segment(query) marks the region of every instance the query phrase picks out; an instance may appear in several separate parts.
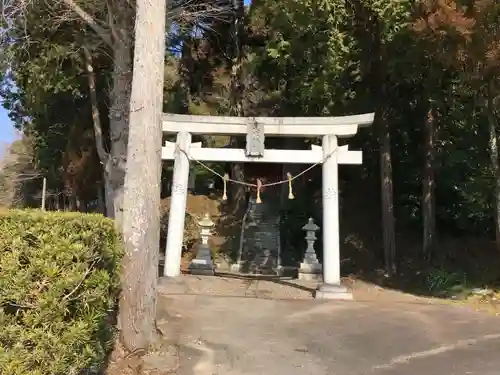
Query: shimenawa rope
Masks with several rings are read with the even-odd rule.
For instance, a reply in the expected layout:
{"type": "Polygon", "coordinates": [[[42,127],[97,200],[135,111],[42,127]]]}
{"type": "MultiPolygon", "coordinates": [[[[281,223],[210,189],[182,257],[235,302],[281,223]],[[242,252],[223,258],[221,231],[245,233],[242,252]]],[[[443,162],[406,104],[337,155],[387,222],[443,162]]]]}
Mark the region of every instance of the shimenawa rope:
{"type": "Polygon", "coordinates": [[[191,157],[182,149],[177,145],[175,145],[176,150],[184,154],[188,159],[197,163],[210,172],[223,180],[224,188],[222,200],[227,200],[227,183],[230,182],[250,187],[256,188],[257,192],[256,203],[262,203],[260,193],[262,188],[276,186],[281,184],[288,183],[289,189],[288,199],[294,199],[292,187],[292,181],[293,181],[311,170],[317,166],[322,164],[338,151],[338,147],[336,147],[320,161],[313,164],[296,175],[292,177],[291,173],[287,172],[287,179],[285,180],[263,184],[259,178],[256,184],[250,183],[243,181],[231,179],[227,173],[222,175],[201,161],[191,157]]]}

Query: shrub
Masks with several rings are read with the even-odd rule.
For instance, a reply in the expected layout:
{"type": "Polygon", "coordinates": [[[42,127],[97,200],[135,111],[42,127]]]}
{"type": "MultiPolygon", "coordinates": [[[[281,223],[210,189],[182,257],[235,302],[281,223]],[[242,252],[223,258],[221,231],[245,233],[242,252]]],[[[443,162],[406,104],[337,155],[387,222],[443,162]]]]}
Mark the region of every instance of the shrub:
{"type": "Polygon", "coordinates": [[[13,210],[0,213],[0,375],[76,375],[88,370],[98,370],[102,365],[114,339],[114,319],[119,291],[119,264],[122,253],[119,238],[115,231],[113,222],[99,215],[89,214],[13,210]]]}

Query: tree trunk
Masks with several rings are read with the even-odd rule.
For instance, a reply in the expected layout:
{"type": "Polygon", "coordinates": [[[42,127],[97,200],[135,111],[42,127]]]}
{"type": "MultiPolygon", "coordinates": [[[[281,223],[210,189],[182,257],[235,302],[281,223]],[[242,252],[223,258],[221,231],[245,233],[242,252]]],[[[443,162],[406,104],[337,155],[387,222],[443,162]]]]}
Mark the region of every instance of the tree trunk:
{"type": "Polygon", "coordinates": [[[127,146],[128,140],[129,118],[130,93],[132,82],[132,53],[131,38],[127,29],[128,25],[124,25],[121,29],[119,36],[115,39],[113,47],[113,58],[114,62],[113,75],[113,84],[110,95],[110,148],[109,157],[104,165],[106,208],[107,215],[114,218],[117,226],[121,231],[123,219],[123,200],[125,176],[127,157],[127,146]]]}
{"type": "Polygon", "coordinates": [[[124,195],[123,235],[125,251],[123,262],[122,287],[119,318],[122,343],[127,350],[146,349],[157,340],[155,319],[156,311],[156,292],[158,272],[160,221],[161,152],[165,38],[166,0],[138,0],[136,4],[135,39],[133,74],[129,120],[128,159],[124,195]]]}
{"type": "MultiPolygon", "coordinates": [[[[243,75],[243,52],[242,43],[243,33],[245,32],[244,25],[245,10],[243,0],[237,0],[237,4],[236,15],[234,25],[234,57],[231,64],[231,115],[240,117],[244,116],[243,105],[243,94],[244,90],[243,75]]],[[[235,213],[241,213],[245,206],[245,186],[238,184],[231,184],[231,201],[235,213]]],[[[231,170],[231,179],[242,181],[244,178],[244,164],[240,163],[233,163],[231,170]]],[[[239,148],[244,147],[241,136],[232,136],[230,142],[231,146],[239,148]]]]}
{"type": "Polygon", "coordinates": [[[97,189],[97,212],[104,214],[106,213],[105,198],[104,200],[103,190],[103,186],[99,183],[97,186],[96,191],[97,189]]]}
{"type": "Polygon", "coordinates": [[[131,40],[125,20],[113,44],[113,59],[114,63],[112,87],[110,97],[110,151],[106,151],[96,91],[96,80],[92,60],[92,56],[88,48],[83,46],[89,89],[89,95],[91,103],[94,132],[97,153],[103,166],[103,174],[106,210],[106,216],[114,218],[117,227],[121,233],[122,227],[123,196],[128,136],[128,118],[131,82],[132,59],[131,40]]]}
{"type": "Polygon", "coordinates": [[[494,202],[495,212],[494,216],[495,224],[496,245],[499,250],[500,248],[500,169],[498,149],[497,126],[493,106],[493,95],[492,91],[493,79],[488,83],[487,112],[489,131],[489,146],[491,165],[495,183],[495,187],[494,202]]]}
{"type": "Polygon", "coordinates": [[[377,113],[375,121],[375,125],[379,131],[380,153],[381,194],[382,198],[381,202],[382,220],[383,239],[384,251],[385,267],[387,275],[391,276],[397,273],[395,233],[394,207],[393,198],[393,184],[392,169],[391,146],[390,130],[386,118],[381,110],[381,113],[377,113]]]}
{"type": "Polygon", "coordinates": [[[182,46],[181,56],[178,69],[179,75],[179,86],[181,99],[180,101],[179,114],[189,114],[191,100],[190,79],[192,79],[193,65],[192,36],[188,36],[184,38],[182,46]]]}
{"type": "Polygon", "coordinates": [[[435,217],[435,175],[436,131],[435,124],[436,118],[433,104],[429,102],[429,107],[426,115],[424,129],[425,138],[424,141],[424,163],[422,187],[422,209],[423,231],[423,254],[425,259],[430,260],[432,255],[432,251],[435,243],[436,232],[435,217]]]}

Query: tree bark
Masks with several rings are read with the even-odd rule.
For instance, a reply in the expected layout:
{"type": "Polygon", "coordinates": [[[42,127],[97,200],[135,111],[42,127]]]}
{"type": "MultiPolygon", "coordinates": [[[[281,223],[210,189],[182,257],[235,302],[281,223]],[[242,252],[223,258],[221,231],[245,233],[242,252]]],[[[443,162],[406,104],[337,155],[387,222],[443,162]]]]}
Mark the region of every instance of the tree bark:
{"type": "Polygon", "coordinates": [[[491,165],[495,183],[494,206],[495,210],[494,214],[496,243],[497,248],[500,249],[500,169],[498,148],[497,125],[493,105],[493,94],[492,90],[493,80],[488,83],[487,102],[487,112],[489,132],[489,148],[491,165]]]}
{"type": "Polygon", "coordinates": [[[132,41],[129,34],[128,26],[124,20],[124,24],[119,28],[120,32],[114,41],[113,50],[113,58],[114,62],[113,73],[113,84],[110,95],[110,150],[109,157],[105,165],[105,185],[106,207],[107,214],[115,219],[117,228],[122,229],[123,215],[123,200],[125,177],[127,158],[127,150],[129,123],[129,110],[132,80],[132,41]]]}
{"type": "MultiPolygon", "coordinates": [[[[242,42],[245,30],[244,25],[245,9],[243,0],[237,0],[237,4],[236,15],[234,25],[234,57],[231,64],[231,115],[240,117],[244,116],[243,103],[243,94],[244,90],[243,75],[243,53],[242,42]]],[[[231,200],[235,213],[241,213],[245,206],[245,186],[238,184],[231,184],[231,200]]],[[[231,170],[231,179],[242,181],[244,178],[244,164],[240,163],[233,163],[231,170]]],[[[232,136],[230,142],[233,147],[239,148],[243,147],[241,136],[232,136]]]]}
{"type": "Polygon", "coordinates": [[[381,194],[382,198],[381,202],[382,222],[384,252],[385,268],[386,272],[389,276],[393,276],[397,272],[394,213],[393,192],[392,162],[391,151],[391,144],[390,131],[386,117],[382,111],[376,114],[375,125],[379,131],[380,153],[380,160],[381,194]]]}
{"type": "Polygon", "coordinates": [[[97,212],[104,214],[106,213],[105,198],[104,200],[103,190],[103,186],[100,184],[98,184],[96,188],[97,193],[97,212]]]}
{"type": "Polygon", "coordinates": [[[119,318],[122,344],[128,350],[146,349],[158,339],[155,325],[157,274],[159,253],[158,249],[160,229],[161,144],[162,136],[163,85],[164,77],[166,0],[138,0],[136,4],[135,41],[132,88],[130,105],[127,172],[125,179],[123,229],[125,255],[123,260],[122,287],[119,318]]]}
{"type": "Polygon", "coordinates": [[[192,36],[188,36],[184,38],[182,46],[181,56],[178,69],[179,73],[179,86],[181,99],[180,103],[179,114],[189,114],[189,111],[191,100],[190,79],[192,78],[193,66],[192,36]]]}
{"type": "Polygon", "coordinates": [[[430,102],[428,108],[425,119],[424,130],[425,137],[424,142],[424,162],[422,186],[422,209],[423,231],[423,254],[425,259],[430,260],[432,255],[432,251],[435,243],[436,232],[435,207],[435,176],[436,130],[435,126],[436,117],[433,103],[430,102]]]}

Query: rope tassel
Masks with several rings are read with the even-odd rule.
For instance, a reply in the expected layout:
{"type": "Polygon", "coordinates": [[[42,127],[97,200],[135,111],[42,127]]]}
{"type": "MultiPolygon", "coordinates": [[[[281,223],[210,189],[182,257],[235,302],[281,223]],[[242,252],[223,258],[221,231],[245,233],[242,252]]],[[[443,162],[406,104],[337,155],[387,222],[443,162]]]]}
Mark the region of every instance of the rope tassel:
{"type": "Polygon", "coordinates": [[[261,197],[260,196],[262,185],[262,183],[260,179],[257,179],[257,192],[256,203],[258,204],[262,203],[261,197]]]}
{"type": "Polygon", "coordinates": [[[226,173],[223,178],[223,195],[222,200],[225,201],[228,199],[227,194],[227,183],[229,179],[229,175],[226,173]]]}
{"type": "Polygon", "coordinates": [[[287,175],[288,181],[289,193],[288,198],[289,200],[293,200],[295,198],[293,192],[292,181],[292,177],[291,173],[288,172],[287,175]]]}

